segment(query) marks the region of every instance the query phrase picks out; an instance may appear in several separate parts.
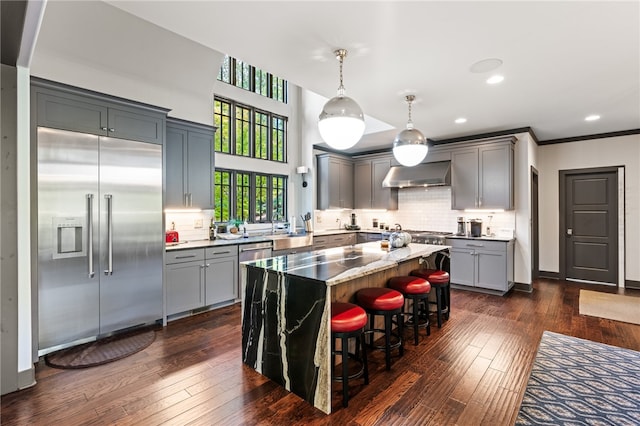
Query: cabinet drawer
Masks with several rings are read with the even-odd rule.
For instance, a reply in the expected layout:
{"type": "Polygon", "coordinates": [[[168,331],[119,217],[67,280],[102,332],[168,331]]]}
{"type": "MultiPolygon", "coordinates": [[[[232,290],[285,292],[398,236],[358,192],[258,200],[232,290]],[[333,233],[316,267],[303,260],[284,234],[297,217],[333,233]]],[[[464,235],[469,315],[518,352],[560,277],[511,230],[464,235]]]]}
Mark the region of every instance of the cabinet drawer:
{"type": "Polygon", "coordinates": [[[452,248],[471,249],[479,250],[502,251],[506,251],[507,246],[507,242],[501,241],[491,241],[475,239],[447,239],[448,245],[452,246],[452,248]]]}
{"type": "Polygon", "coordinates": [[[187,262],[196,261],[204,261],[204,249],[194,249],[192,250],[185,250],[171,251],[166,253],[165,262],[167,264],[171,264],[187,262]]]}
{"type": "Polygon", "coordinates": [[[214,259],[230,257],[234,257],[238,256],[238,245],[228,245],[226,246],[211,247],[205,249],[205,259],[214,259]]]}

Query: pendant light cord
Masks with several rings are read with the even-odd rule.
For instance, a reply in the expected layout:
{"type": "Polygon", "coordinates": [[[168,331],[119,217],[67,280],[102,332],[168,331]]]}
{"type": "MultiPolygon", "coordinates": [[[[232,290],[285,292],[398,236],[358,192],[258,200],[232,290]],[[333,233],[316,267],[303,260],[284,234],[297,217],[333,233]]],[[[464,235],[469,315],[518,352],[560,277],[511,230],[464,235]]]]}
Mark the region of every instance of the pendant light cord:
{"type": "Polygon", "coordinates": [[[412,128],[413,130],[412,113],[412,103],[416,96],[412,95],[408,95],[407,94],[406,99],[408,103],[408,114],[407,129],[411,130],[412,128]]]}
{"type": "Polygon", "coordinates": [[[336,57],[339,61],[339,74],[340,84],[338,90],[338,96],[342,97],[343,96],[345,95],[345,88],[343,84],[343,61],[347,54],[347,50],[343,49],[340,49],[335,51],[336,57]]]}

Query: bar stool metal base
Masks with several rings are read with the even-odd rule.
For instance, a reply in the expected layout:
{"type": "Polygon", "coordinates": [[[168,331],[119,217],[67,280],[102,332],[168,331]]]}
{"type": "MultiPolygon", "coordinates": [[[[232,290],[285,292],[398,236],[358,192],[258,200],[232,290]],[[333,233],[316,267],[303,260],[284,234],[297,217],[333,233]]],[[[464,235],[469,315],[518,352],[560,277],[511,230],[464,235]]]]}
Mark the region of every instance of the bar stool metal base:
{"type": "Polygon", "coordinates": [[[391,370],[391,350],[397,348],[399,352],[399,356],[403,356],[404,352],[403,341],[403,321],[404,323],[403,313],[401,308],[390,310],[373,310],[365,308],[365,310],[369,315],[369,328],[364,332],[369,336],[369,346],[374,350],[385,350],[385,360],[386,370],[391,370]],[[385,341],[384,345],[374,345],[374,333],[380,333],[385,335],[385,341]],[[375,328],[375,315],[380,315],[384,317],[384,329],[375,328]],[[393,323],[397,324],[397,330],[393,331],[391,327],[393,323]],[[393,322],[393,316],[396,316],[396,320],[393,322]],[[396,340],[392,343],[392,337],[396,340]]]}
{"type": "Polygon", "coordinates": [[[343,407],[348,407],[349,394],[348,390],[348,380],[360,377],[364,377],[364,384],[368,386],[369,382],[368,367],[364,337],[364,329],[363,328],[349,332],[332,332],[331,352],[332,358],[332,371],[334,370],[336,355],[340,355],[342,359],[342,371],[340,377],[332,373],[332,379],[342,383],[342,403],[343,407]],[[349,374],[349,359],[353,359],[360,365],[360,369],[353,374],[349,374]],[[348,352],[348,338],[356,338],[355,353],[348,352]],[[341,350],[336,352],[336,339],[340,339],[341,343],[341,350]]]}

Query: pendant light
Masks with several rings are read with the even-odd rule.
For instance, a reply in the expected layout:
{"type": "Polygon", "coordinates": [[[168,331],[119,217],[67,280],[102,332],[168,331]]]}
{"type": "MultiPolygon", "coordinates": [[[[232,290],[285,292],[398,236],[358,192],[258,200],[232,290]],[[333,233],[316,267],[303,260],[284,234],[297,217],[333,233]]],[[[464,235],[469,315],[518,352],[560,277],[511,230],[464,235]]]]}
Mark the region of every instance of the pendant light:
{"type": "Polygon", "coordinates": [[[394,156],[399,163],[408,167],[412,167],[423,161],[427,154],[428,150],[427,142],[425,136],[418,130],[414,128],[411,116],[412,103],[415,99],[415,95],[407,95],[406,100],[408,104],[408,119],[406,129],[402,130],[396,137],[393,143],[393,152],[394,156]]]}
{"type": "Polygon", "coordinates": [[[322,139],[331,147],[335,149],[342,150],[350,148],[356,144],[361,138],[364,132],[365,128],[364,116],[361,108],[352,98],[345,96],[345,89],[343,85],[343,61],[347,54],[347,50],[343,49],[339,49],[334,52],[340,63],[340,84],[338,89],[337,96],[329,100],[324,106],[322,111],[319,116],[318,128],[322,139]]]}

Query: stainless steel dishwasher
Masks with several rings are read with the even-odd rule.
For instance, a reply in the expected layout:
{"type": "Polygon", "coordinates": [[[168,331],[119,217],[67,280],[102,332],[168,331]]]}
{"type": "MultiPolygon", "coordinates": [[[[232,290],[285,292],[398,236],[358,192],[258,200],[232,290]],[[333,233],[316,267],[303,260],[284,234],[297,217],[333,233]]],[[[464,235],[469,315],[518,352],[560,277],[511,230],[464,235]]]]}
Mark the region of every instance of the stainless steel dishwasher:
{"type": "Polygon", "coordinates": [[[272,255],[272,250],[273,244],[270,240],[269,242],[265,242],[245,244],[241,244],[239,247],[239,262],[252,261],[259,259],[271,257],[272,255]]]}

